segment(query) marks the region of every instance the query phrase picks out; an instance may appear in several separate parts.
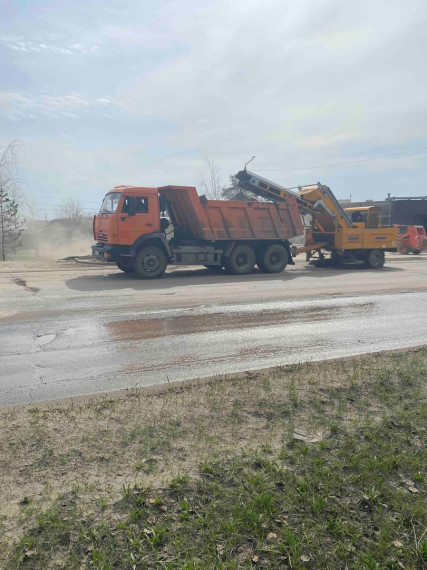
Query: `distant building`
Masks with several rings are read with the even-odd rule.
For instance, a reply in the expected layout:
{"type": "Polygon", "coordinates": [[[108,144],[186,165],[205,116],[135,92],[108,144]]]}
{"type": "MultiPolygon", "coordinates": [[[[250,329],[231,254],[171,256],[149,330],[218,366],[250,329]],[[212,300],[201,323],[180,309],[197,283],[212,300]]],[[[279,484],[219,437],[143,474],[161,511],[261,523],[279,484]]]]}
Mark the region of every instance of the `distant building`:
{"type": "Polygon", "coordinates": [[[395,224],[404,225],[423,225],[427,231],[427,196],[413,197],[391,197],[389,193],[387,198],[383,200],[366,200],[362,202],[354,202],[349,199],[343,199],[339,200],[340,204],[345,208],[356,207],[379,206],[383,208],[382,217],[382,221],[383,225],[391,225],[395,224]]]}
{"type": "Polygon", "coordinates": [[[427,231],[427,196],[421,197],[397,198],[392,198],[391,204],[391,224],[408,225],[418,225],[423,226],[427,231]]]}

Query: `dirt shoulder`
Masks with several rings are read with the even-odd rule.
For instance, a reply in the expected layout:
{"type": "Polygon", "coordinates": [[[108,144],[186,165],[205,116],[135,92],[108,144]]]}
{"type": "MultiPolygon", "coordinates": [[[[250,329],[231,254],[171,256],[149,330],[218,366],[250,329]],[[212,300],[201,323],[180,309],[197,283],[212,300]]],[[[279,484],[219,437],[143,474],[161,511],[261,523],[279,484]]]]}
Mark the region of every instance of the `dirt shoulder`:
{"type": "Polygon", "coordinates": [[[355,567],[371,557],[382,568],[421,568],[427,562],[426,441],[426,402],[427,348],[407,352],[375,355],[318,363],[309,363],[155,390],[136,390],[105,397],[0,410],[0,498],[0,568],[107,568],[140,568],[176,568],[319,567],[355,567]]]}

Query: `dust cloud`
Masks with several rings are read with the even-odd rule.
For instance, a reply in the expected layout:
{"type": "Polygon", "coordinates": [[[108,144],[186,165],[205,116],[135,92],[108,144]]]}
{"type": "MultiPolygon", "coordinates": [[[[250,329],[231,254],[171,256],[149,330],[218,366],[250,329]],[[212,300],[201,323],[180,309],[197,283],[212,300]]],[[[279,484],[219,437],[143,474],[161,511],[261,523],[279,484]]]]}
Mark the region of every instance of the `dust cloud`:
{"type": "Polygon", "coordinates": [[[27,227],[22,236],[22,246],[11,259],[20,260],[18,259],[27,260],[35,258],[58,259],[74,256],[79,257],[91,255],[91,246],[94,242],[92,231],[92,218],[78,220],[61,219],[46,221],[33,220],[28,223],[27,227]]]}

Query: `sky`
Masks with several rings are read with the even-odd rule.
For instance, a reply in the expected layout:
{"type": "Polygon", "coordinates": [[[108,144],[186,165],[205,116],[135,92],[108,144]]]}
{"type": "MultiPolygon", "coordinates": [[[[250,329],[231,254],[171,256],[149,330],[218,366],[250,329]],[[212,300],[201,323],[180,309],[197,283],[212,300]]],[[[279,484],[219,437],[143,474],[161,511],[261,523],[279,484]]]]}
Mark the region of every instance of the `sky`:
{"type": "Polygon", "coordinates": [[[423,0],[291,0],[82,0],[0,0],[0,146],[19,139],[20,179],[38,217],[55,217],[55,204],[68,197],[77,198],[88,212],[98,209],[104,194],[115,185],[159,186],[173,184],[199,187],[208,157],[216,164],[224,184],[255,154],[251,169],[288,188],[320,181],[330,187],[338,198],[382,199],[388,196],[427,196],[427,3],[423,0]]]}

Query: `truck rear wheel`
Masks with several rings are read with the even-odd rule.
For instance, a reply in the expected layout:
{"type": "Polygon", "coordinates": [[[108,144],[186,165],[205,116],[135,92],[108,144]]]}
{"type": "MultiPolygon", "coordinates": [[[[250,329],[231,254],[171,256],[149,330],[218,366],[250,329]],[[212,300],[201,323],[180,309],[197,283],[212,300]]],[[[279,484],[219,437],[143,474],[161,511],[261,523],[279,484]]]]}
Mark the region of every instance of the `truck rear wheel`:
{"type": "Polygon", "coordinates": [[[257,264],[261,271],[267,273],[279,273],[283,271],[287,265],[289,260],[288,257],[288,253],[283,245],[277,244],[272,244],[272,245],[262,248],[258,256],[257,264]]]}
{"type": "Polygon", "coordinates": [[[167,264],[167,259],[165,254],[161,248],[154,246],[148,246],[146,247],[142,247],[138,252],[133,262],[133,270],[138,277],[146,279],[152,279],[160,277],[165,271],[167,264]]]}
{"type": "Polygon", "coordinates": [[[227,273],[239,275],[250,273],[254,267],[256,259],[254,250],[249,246],[245,244],[239,244],[234,247],[229,257],[224,259],[224,266],[227,272],[227,273]]]}
{"type": "Polygon", "coordinates": [[[368,266],[372,268],[382,268],[385,262],[385,257],[383,252],[379,250],[374,250],[370,251],[366,259],[368,266]]]}

